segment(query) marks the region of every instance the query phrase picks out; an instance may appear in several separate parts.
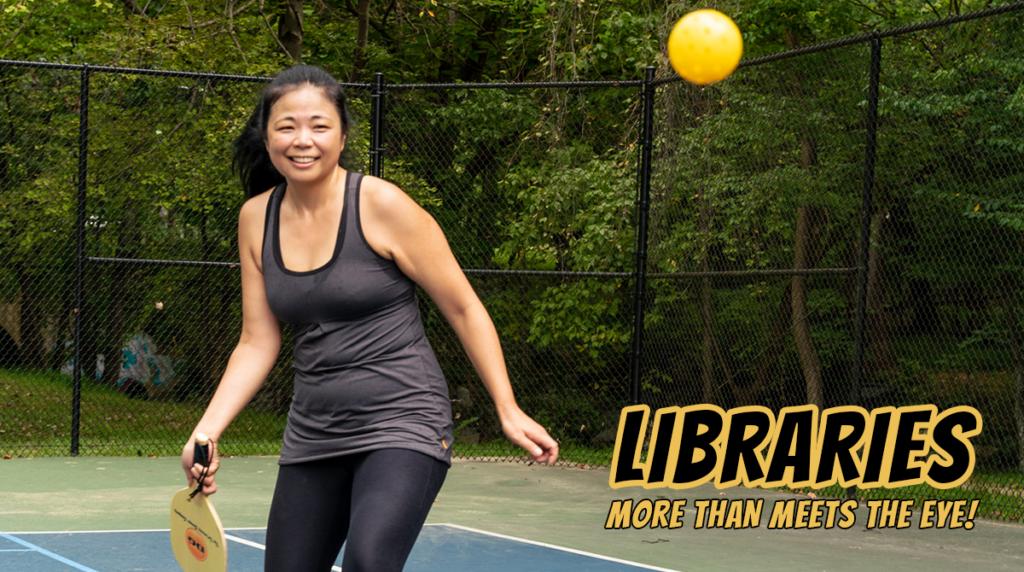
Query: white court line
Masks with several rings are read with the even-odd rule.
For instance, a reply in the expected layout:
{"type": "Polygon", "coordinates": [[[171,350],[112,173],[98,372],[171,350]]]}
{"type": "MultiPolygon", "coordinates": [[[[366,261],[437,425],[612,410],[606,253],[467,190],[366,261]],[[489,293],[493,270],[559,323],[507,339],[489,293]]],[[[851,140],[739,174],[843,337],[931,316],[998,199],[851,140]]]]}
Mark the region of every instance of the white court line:
{"type": "MultiPolygon", "coordinates": [[[[169,533],[169,529],[123,529],[119,530],[88,530],[42,531],[29,531],[7,532],[6,534],[18,535],[39,534],[91,534],[114,533],[158,532],[165,532],[169,533]]],[[[267,527],[239,527],[226,529],[226,531],[231,530],[243,531],[252,530],[265,530],[267,527]]]]}
{"type": "Polygon", "coordinates": [[[97,572],[97,571],[35,545],[9,534],[4,533],[0,533],[0,538],[4,538],[23,546],[27,548],[31,551],[37,552],[83,572],[97,572]]]}
{"type": "Polygon", "coordinates": [[[7,534],[19,535],[48,534],[91,534],[114,533],[158,532],[169,532],[169,529],[124,529],[122,530],[90,530],[86,531],[76,530],[54,531],[29,531],[11,532],[7,534]]]}
{"type": "MultiPolygon", "coordinates": [[[[548,548],[637,567],[662,572],[680,572],[675,570],[653,566],[564,547],[490,532],[449,523],[428,523],[423,526],[447,526],[453,528],[514,541],[548,548]]],[[[121,533],[144,532],[169,532],[169,529],[150,529],[148,530],[119,530],[87,531],[66,531],[63,533],[121,533]]],[[[227,534],[224,534],[226,538],[238,543],[265,551],[265,546],[258,543],[227,534]]],[[[22,532],[9,534],[58,534],[59,532],[50,531],[38,532],[22,532]]],[[[252,527],[250,528],[233,528],[225,530],[265,530],[265,527],[252,527]]],[[[335,566],[331,568],[333,572],[342,572],[341,567],[335,566]]]]}
{"type": "Polygon", "coordinates": [[[553,549],[604,560],[662,572],[680,572],[677,570],[668,569],[601,555],[550,544],[519,538],[500,534],[448,523],[431,523],[424,526],[445,526],[490,536],[519,542],[553,549]]]}
{"type": "Polygon", "coordinates": [[[259,549],[265,551],[266,547],[256,542],[245,539],[227,534],[225,534],[225,538],[244,545],[259,549]]]}
{"type": "MultiPolygon", "coordinates": [[[[227,534],[225,534],[225,538],[232,541],[251,547],[265,551],[267,547],[258,543],[227,534]]],[[[338,566],[332,566],[331,570],[334,572],[342,572],[342,568],[338,566]]],[[[261,529],[247,529],[250,530],[263,530],[261,529]]],[[[237,531],[242,529],[233,529],[237,531]]]]}

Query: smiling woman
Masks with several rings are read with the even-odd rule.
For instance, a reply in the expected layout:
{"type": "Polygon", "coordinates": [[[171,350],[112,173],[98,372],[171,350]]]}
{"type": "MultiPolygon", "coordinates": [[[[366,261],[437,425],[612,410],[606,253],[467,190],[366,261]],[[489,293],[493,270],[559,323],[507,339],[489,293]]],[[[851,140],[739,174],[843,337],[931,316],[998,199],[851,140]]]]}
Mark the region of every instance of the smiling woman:
{"type": "Polygon", "coordinates": [[[268,87],[235,146],[235,164],[248,197],[238,218],[242,284],[242,334],[212,401],[182,452],[182,465],[191,483],[198,478],[205,494],[215,493],[219,460],[213,458],[205,481],[192,456],[195,433],[205,433],[215,442],[260,388],[280,351],[282,324],[292,325],[295,381],[267,532],[266,571],[331,570],[344,542],[344,571],[400,572],[451,465],[453,425],[447,384],[422,326],[416,287],[427,292],[454,329],[492,397],[506,435],[539,462],[555,463],[559,445],[516,405],[494,324],[461,270],[437,222],[399,188],[383,180],[346,170],[341,162],[349,126],[345,96],[337,82],[318,67],[297,66],[282,73],[268,87]]]}

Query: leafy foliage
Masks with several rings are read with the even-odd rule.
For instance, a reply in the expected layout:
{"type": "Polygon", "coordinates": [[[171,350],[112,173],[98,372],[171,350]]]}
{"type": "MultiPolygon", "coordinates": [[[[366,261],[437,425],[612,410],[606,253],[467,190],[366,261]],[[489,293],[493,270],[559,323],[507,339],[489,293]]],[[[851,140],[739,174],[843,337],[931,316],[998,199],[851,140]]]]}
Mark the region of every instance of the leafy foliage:
{"type": "MultiPolygon", "coordinates": [[[[488,271],[632,272],[635,262],[641,96],[637,89],[405,89],[393,84],[549,80],[635,80],[649,64],[670,77],[662,46],[673,23],[685,12],[711,3],[561,0],[372,2],[365,70],[385,72],[384,176],[398,184],[439,219],[463,267],[488,271]]],[[[816,268],[857,266],[866,133],[868,44],[860,44],[744,68],[717,86],[661,85],[656,94],[648,272],[665,274],[648,283],[643,395],[675,406],[705,398],[704,373],[727,402],[749,394],[774,408],[802,402],[804,376],[788,322],[772,329],[788,308],[789,277],[679,277],[686,272],[786,269],[794,265],[798,208],[813,210],[816,268]]],[[[874,208],[876,269],[868,349],[890,342],[898,359],[867,376],[875,395],[925,399],[957,371],[972,367],[955,352],[985,352],[984,369],[1012,370],[1006,307],[1021,311],[1024,218],[1024,92],[1019,13],[884,39],[874,208]],[[927,346],[928,356],[906,357],[907,339],[927,346]]],[[[229,145],[256,100],[259,83],[92,72],[89,97],[88,238],[89,256],[226,262],[237,261],[236,219],[243,197],[229,169],[229,145]]],[[[79,73],[60,70],[0,66],[0,230],[0,296],[38,308],[36,366],[61,365],[63,341],[71,336],[78,160],[79,73]]],[[[551,276],[521,278],[492,275],[472,279],[499,328],[520,401],[565,441],[590,445],[624,400],[633,311],[630,279],[551,276]]],[[[0,58],[270,76],[292,63],[275,36],[283,2],[153,0],[148,2],[0,0],[0,58]]],[[[188,386],[173,395],[184,400],[210,393],[238,336],[239,290],[233,270],[89,265],[85,309],[92,346],[111,350],[139,329],[152,332],[162,347],[191,358],[188,386]]],[[[979,0],[829,2],[748,0],[713,5],[732,15],[743,31],[747,58],[855,34],[988,7],[979,0]]],[[[830,401],[844,401],[850,377],[856,285],[853,276],[813,276],[807,300],[812,339],[830,401]]],[[[321,65],[343,81],[356,71],[356,18],[345,1],[306,2],[302,62],[321,65]]],[[[501,433],[457,341],[426,302],[422,310],[466,426],[487,442],[501,433]]],[[[1021,398],[1003,387],[1000,399],[976,399],[995,424],[988,463],[1005,467],[1019,462],[1008,404],[1021,398]]],[[[349,144],[356,170],[367,170],[370,99],[366,86],[349,87],[356,124],[349,144]]],[[[279,413],[288,407],[288,364],[280,363],[258,399],[259,407],[279,413]]]]}

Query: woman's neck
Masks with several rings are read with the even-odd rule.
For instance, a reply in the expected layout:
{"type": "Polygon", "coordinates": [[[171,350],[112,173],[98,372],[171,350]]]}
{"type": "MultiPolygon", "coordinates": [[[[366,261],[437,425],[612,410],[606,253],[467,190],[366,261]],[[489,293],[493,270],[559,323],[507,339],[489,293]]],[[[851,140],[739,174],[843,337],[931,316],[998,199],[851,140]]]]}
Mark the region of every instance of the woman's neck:
{"type": "Polygon", "coordinates": [[[329,208],[343,198],[343,188],[346,177],[347,171],[339,166],[331,171],[328,176],[318,180],[301,182],[288,180],[284,199],[288,201],[295,212],[301,217],[315,214],[329,208]]]}

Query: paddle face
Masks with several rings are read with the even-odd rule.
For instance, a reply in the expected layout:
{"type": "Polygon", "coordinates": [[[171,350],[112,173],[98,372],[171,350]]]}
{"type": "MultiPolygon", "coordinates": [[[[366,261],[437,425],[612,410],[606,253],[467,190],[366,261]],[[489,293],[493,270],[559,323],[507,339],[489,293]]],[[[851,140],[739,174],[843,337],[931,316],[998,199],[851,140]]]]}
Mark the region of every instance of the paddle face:
{"type": "Polygon", "coordinates": [[[198,494],[191,498],[192,489],[185,487],[174,495],[171,505],[170,520],[170,532],[172,548],[179,564],[185,572],[225,572],[227,565],[227,553],[223,528],[220,520],[210,500],[204,494],[198,494]]]}

